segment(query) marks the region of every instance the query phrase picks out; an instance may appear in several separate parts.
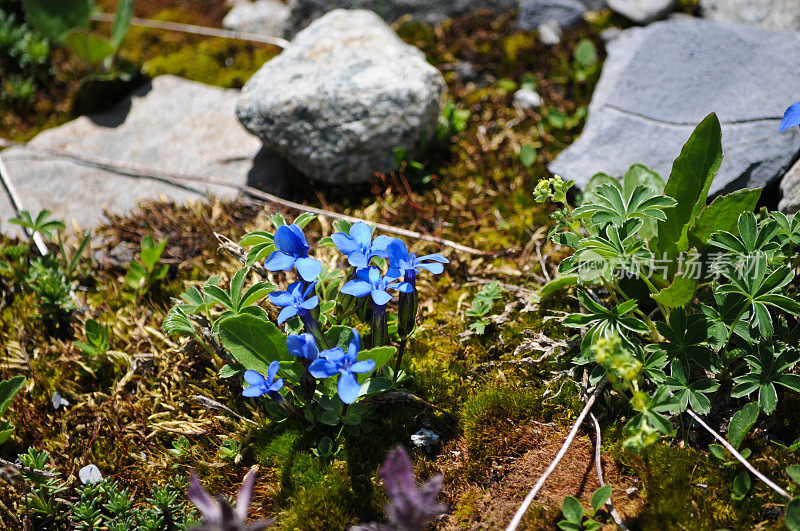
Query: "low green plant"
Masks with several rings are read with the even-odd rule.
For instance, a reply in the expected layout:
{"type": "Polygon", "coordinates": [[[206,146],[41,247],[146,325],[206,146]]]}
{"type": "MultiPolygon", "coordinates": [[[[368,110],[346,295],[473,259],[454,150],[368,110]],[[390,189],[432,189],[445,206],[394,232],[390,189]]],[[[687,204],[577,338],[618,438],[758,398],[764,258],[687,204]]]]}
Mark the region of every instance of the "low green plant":
{"type": "Polygon", "coordinates": [[[490,283],[483,285],[475,295],[473,299],[471,307],[464,314],[472,319],[469,328],[481,336],[491,323],[489,316],[493,309],[497,300],[503,299],[503,290],[498,282],[494,281],[490,283]]]}
{"type": "Polygon", "coordinates": [[[562,508],[562,513],[565,519],[557,523],[559,528],[566,531],[578,531],[582,530],[591,531],[596,531],[602,527],[602,523],[594,519],[597,513],[606,503],[611,498],[612,488],[610,485],[606,485],[596,490],[593,494],[590,501],[591,508],[587,510],[577,499],[571,496],[566,496],[563,501],[562,508]]]}
{"type": "Polygon", "coordinates": [[[75,342],[75,344],[83,353],[92,358],[98,358],[107,352],[110,348],[109,341],[109,330],[107,325],[103,325],[97,321],[90,318],[85,322],[85,328],[86,342],[75,342]]]}
{"type": "Polygon", "coordinates": [[[146,235],[141,242],[141,248],[139,260],[131,262],[126,276],[126,280],[129,286],[134,290],[132,296],[133,300],[138,303],[140,297],[156,285],[156,283],[165,277],[168,271],[169,267],[163,264],[158,265],[167,243],[167,237],[156,243],[151,235],[146,235]]]}
{"type": "Polygon", "coordinates": [[[3,74],[0,84],[0,100],[6,100],[28,102],[32,99],[36,89],[42,85],[42,80],[47,74],[49,66],[50,44],[48,39],[31,30],[29,26],[19,19],[18,14],[0,7],[0,64],[2,64],[3,74]]]}
{"type": "MultiPolygon", "coordinates": [[[[0,381],[0,416],[4,415],[10,406],[13,399],[22,388],[27,380],[24,376],[17,376],[8,380],[0,381]]],[[[6,442],[14,432],[14,425],[6,419],[0,420],[0,444],[6,442]]]]}

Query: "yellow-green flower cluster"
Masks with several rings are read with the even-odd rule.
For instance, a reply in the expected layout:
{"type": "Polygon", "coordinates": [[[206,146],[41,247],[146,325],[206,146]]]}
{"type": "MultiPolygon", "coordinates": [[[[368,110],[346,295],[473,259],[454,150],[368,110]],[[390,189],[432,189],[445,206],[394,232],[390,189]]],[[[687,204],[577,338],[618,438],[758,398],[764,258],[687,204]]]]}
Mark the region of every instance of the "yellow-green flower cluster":
{"type": "Polygon", "coordinates": [[[592,346],[592,350],[595,356],[596,361],[606,369],[608,380],[616,387],[623,387],[627,388],[631,387],[633,382],[639,377],[642,367],[642,363],[627,349],[622,344],[621,340],[618,336],[614,335],[609,337],[600,337],[595,340],[592,346]]]}

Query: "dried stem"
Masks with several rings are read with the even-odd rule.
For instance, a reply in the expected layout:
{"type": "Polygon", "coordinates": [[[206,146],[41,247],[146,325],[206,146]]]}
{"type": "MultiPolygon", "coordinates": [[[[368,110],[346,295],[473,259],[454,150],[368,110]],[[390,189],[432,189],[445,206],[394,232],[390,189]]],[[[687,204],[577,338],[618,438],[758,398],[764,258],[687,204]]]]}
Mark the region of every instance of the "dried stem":
{"type": "Polygon", "coordinates": [[[559,464],[577,435],[579,429],[599,395],[606,385],[606,381],[602,381],[588,398],[584,407],[556,456],[547,469],[528,494],[514,516],[505,531],[513,531],[517,529],[524,515],[536,496],[543,486],[546,481],[559,464]]]}
{"type": "Polygon", "coordinates": [[[791,495],[760,472],[751,464],[723,437],[709,426],[691,409],[687,409],[687,413],[705,429],[710,433],[740,462],[752,473],[765,484],[777,493],[791,501],[793,499],[791,495]]]}
{"type": "MultiPolygon", "coordinates": [[[[590,416],[594,424],[596,433],[595,452],[595,462],[599,483],[601,487],[605,486],[601,461],[601,429],[598,421],[594,414],[590,412],[590,416]]],[[[628,531],[619,514],[613,506],[611,499],[610,497],[606,502],[611,515],[615,522],[618,528],[624,531],[628,531]]]]}
{"type": "Polygon", "coordinates": [[[290,201],[246,185],[237,185],[223,179],[207,178],[196,175],[166,171],[89,156],[62,149],[38,148],[22,143],[0,139],[0,147],[22,147],[32,152],[62,158],[76,163],[135,178],[147,178],[171,184],[201,195],[209,195],[200,187],[204,185],[212,185],[234,189],[249,197],[303,212],[307,212],[333,219],[339,219],[352,223],[361,222],[389,233],[430,242],[449,247],[468,254],[483,256],[495,256],[494,252],[478,250],[449,240],[417,232],[309,206],[290,201]]]}

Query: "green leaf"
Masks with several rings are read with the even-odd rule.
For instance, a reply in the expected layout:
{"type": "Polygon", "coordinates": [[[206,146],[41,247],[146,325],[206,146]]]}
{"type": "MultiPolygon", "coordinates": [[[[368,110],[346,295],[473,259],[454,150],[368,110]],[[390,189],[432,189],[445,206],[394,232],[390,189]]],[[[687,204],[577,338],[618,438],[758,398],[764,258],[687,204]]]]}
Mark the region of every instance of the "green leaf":
{"type": "Polygon", "coordinates": [[[106,58],[114,54],[114,48],[110,42],[102,36],[92,33],[85,29],[74,29],[64,35],[63,40],[72,51],[82,59],[92,66],[102,62],[106,58]]]}
{"type": "Polygon", "coordinates": [[[4,420],[0,422],[0,444],[1,444],[7,441],[13,433],[14,429],[14,425],[8,421],[4,420]]]}
{"type": "Polygon", "coordinates": [[[92,0],[22,0],[26,21],[43,35],[56,42],[62,42],[62,37],[65,33],[74,28],[86,28],[89,24],[89,18],[94,6],[92,0]]]}
{"type": "Polygon", "coordinates": [[[721,129],[717,116],[711,113],[695,129],[678,157],[674,162],[671,174],[664,188],[664,193],[678,201],[675,206],[665,210],[667,218],[658,224],[658,252],[685,251],[688,247],[687,233],[695,218],[705,206],[709,188],[722,162],[721,129]]]}
{"type": "MultiPolygon", "coordinates": [[[[383,346],[367,350],[363,350],[358,353],[357,360],[361,361],[362,360],[372,359],[375,363],[375,370],[379,370],[384,364],[396,354],[396,347],[392,346],[383,346]]],[[[366,373],[364,374],[359,374],[358,377],[360,383],[366,380],[370,373],[366,373]]]]}
{"type": "Polygon", "coordinates": [[[588,39],[582,39],[577,44],[574,51],[574,58],[581,67],[585,68],[597,62],[598,58],[597,51],[593,42],[588,39]]]}
{"type": "Polygon", "coordinates": [[[564,289],[578,284],[578,275],[574,274],[569,274],[565,275],[560,275],[543,286],[540,290],[538,294],[540,298],[545,298],[555,293],[564,289]]]}
{"type": "Polygon", "coordinates": [[[743,471],[735,477],[732,486],[731,497],[735,500],[742,500],[750,490],[751,486],[751,480],[748,471],[743,471]]]}
{"type": "Polygon", "coordinates": [[[10,379],[0,382],[0,415],[2,415],[6,412],[15,396],[23,386],[26,380],[25,376],[17,376],[10,379]]]}
{"type": "Polygon", "coordinates": [[[728,439],[734,447],[738,449],[742,443],[746,435],[754,425],[758,417],[759,411],[759,407],[757,403],[751,402],[742,407],[742,409],[734,414],[730,422],[728,432],[728,439]]]}
{"type": "Polygon", "coordinates": [[[529,144],[525,144],[520,148],[519,157],[521,164],[526,168],[531,168],[535,162],[537,154],[536,150],[533,146],[529,144]]]}
{"type": "Polygon", "coordinates": [[[795,498],[787,504],[785,512],[785,521],[787,528],[791,531],[800,531],[800,498],[795,498]]]}
{"type": "Polygon", "coordinates": [[[563,520],[557,524],[559,528],[565,531],[581,531],[582,527],[581,524],[567,521],[568,520],[563,520]]]}
{"type": "Polygon", "coordinates": [[[727,457],[726,452],[723,446],[716,444],[709,444],[709,450],[713,456],[721,460],[726,460],[727,457]]]}
{"type": "Polygon", "coordinates": [[[592,507],[595,512],[599,510],[610,498],[612,493],[612,485],[605,485],[595,491],[591,498],[590,502],[592,507]]]}
{"type": "Polygon", "coordinates": [[[218,373],[218,376],[223,379],[229,378],[238,375],[244,371],[244,367],[240,365],[236,364],[226,364],[222,367],[221,367],[218,373]]]}
{"type": "Polygon", "coordinates": [[[571,522],[580,523],[584,514],[584,509],[578,500],[571,496],[565,496],[562,507],[562,511],[566,519],[571,522]]]}
{"type": "Polygon", "coordinates": [[[112,29],[110,42],[114,50],[118,49],[129,29],[132,17],[133,17],[133,0],[119,0],[112,29]]]}
{"type": "Polygon", "coordinates": [[[676,276],[668,287],[662,289],[656,294],[652,295],[653,299],[664,306],[671,309],[680,308],[688,304],[693,299],[697,284],[696,280],[692,278],[681,276],[676,276]]]}
{"type": "Polygon", "coordinates": [[[301,214],[295,219],[293,223],[302,229],[310,222],[317,218],[317,214],[306,212],[301,214]]]}
{"type": "Polygon", "coordinates": [[[235,359],[247,369],[255,370],[265,375],[271,361],[286,361],[293,360],[286,347],[286,337],[273,322],[266,321],[249,314],[242,314],[223,319],[219,324],[220,338],[223,344],[231,353],[235,359]]]}
{"type": "Polygon", "coordinates": [[[761,189],[751,190],[746,189],[737,191],[727,195],[717,197],[707,206],[701,212],[691,229],[691,235],[695,245],[707,245],[711,234],[718,231],[736,232],[738,228],[738,220],[741,213],[753,211],[761,194],[761,189]]]}
{"type": "Polygon", "coordinates": [[[800,465],[790,465],[786,470],[787,473],[794,482],[800,484],[800,465]]]}

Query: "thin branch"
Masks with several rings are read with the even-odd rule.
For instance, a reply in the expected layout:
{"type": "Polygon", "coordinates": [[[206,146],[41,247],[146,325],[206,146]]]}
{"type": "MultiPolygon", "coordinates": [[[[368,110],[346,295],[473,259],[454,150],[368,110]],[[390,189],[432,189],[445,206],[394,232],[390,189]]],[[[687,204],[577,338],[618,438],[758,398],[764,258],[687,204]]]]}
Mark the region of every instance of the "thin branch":
{"type": "MultiPolygon", "coordinates": [[[[605,486],[603,475],[601,460],[601,429],[598,421],[594,414],[590,412],[590,416],[594,424],[596,433],[595,452],[595,461],[598,478],[601,487],[605,486]]],[[[619,514],[613,506],[610,496],[606,503],[609,509],[611,515],[619,529],[624,531],[628,531],[619,514]]]]}
{"type": "MultiPolygon", "coordinates": [[[[0,156],[0,178],[15,211],[17,218],[23,209],[21,201],[14,187],[7,169],[4,164],[0,156]]],[[[26,227],[23,227],[24,231],[28,238],[33,240],[40,255],[44,256],[48,253],[47,248],[41,234],[37,233],[26,227]]]]}
{"type": "Polygon", "coordinates": [[[222,179],[207,178],[189,174],[163,171],[137,165],[117,162],[112,160],[88,156],[66,150],[32,147],[27,144],[0,139],[0,147],[22,147],[32,152],[48,155],[69,160],[76,163],[135,178],[149,178],[184,188],[198,194],[208,196],[208,192],[198,189],[197,185],[209,184],[234,189],[247,196],[295,210],[312,213],[332,219],[338,219],[354,223],[359,221],[390,233],[446,246],[465,253],[483,256],[495,256],[494,252],[484,251],[465,246],[449,240],[413,231],[313,207],[290,201],[246,185],[238,185],[222,179]]]}
{"type": "Polygon", "coordinates": [[[513,531],[517,529],[523,517],[541,488],[552,473],[556,468],[564,456],[577,435],[579,429],[597,398],[606,385],[606,381],[602,381],[588,398],[584,407],[556,456],[523,501],[506,530],[507,531],[513,531]]]}
{"type": "Polygon", "coordinates": [[[751,464],[723,437],[706,424],[693,410],[687,408],[687,413],[705,429],[710,433],[740,462],[752,473],[765,484],[777,493],[791,501],[793,499],[791,495],[760,472],[751,464]]]}
{"type": "MultiPolygon", "coordinates": [[[[133,17],[131,20],[131,25],[141,27],[194,34],[212,37],[219,37],[257,42],[274,45],[284,50],[289,45],[289,41],[280,37],[265,35],[257,33],[245,32],[221,29],[173,22],[163,21],[133,17]]],[[[92,20],[104,22],[113,22],[116,14],[96,13],[91,16],[92,20]]]]}
{"type": "Polygon", "coordinates": [[[14,468],[20,471],[43,477],[52,478],[56,477],[56,473],[36,469],[4,459],[0,458],[0,464],[14,468]]]}

